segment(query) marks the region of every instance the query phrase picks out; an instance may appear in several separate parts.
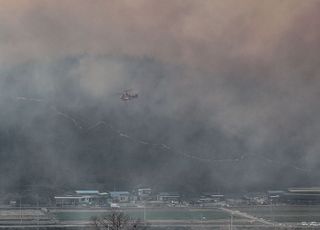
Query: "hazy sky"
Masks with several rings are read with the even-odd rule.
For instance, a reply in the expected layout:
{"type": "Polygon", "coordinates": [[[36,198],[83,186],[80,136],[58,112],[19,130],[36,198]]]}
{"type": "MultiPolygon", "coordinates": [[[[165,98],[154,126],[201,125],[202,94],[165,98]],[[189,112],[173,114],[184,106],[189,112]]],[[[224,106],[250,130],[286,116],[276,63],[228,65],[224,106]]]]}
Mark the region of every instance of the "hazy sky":
{"type": "Polygon", "coordinates": [[[30,183],[35,176],[25,177],[25,171],[33,170],[30,175],[44,174],[40,181],[49,179],[60,186],[72,183],[76,186],[87,183],[114,183],[121,187],[141,184],[157,186],[152,179],[155,175],[165,188],[198,189],[209,189],[237,187],[257,187],[319,185],[319,157],[320,119],[319,96],[320,0],[227,0],[223,1],[171,0],[84,1],[80,0],[50,1],[22,0],[10,1],[0,0],[0,150],[2,178],[11,178],[2,182],[2,186],[16,186],[20,183],[30,183]],[[139,93],[139,98],[126,104],[119,100],[119,92],[129,87],[139,93]]]}

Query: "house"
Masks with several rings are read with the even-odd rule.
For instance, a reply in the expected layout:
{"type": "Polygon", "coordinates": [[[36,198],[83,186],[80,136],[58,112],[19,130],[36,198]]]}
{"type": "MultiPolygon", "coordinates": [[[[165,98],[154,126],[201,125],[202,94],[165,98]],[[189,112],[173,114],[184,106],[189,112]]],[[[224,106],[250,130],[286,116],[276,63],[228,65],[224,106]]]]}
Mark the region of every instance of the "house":
{"type": "Polygon", "coordinates": [[[210,193],[204,193],[199,197],[201,198],[197,201],[200,203],[216,203],[224,200],[224,195],[220,194],[210,193]]]}
{"type": "Polygon", "coordinates": [[[59,207],[68,206],[77,206],[81,204],[84,200],[81,196],[65,195],[63,196],[56,196],[54,197],[56,206],[61,206],[59,207]]]}
{"type": "Polygon", "coordinates": [[[320,204],[320,187],[307,187],[305,188],[288,188],[286,192],[283,193],[280,197],[282,201],[283,202],[291,204],[302,204],[306,205],[315,204],[320,204]]]}
{"type": "Polygon", "coordinates": [[[152,191],[151,188],[141,188],[139,189],[138,190],[138,196],[139,200],[149,200],[151,199],[151,195],[152,191]]]}
{"type": "Polygon", "coordinates": [[[160,192],[157,196],[157,200],[160,201],[165,202],[169,202],[180,201],[180,195],[178,193],[170,192],[160,192]]]}
{"type": "Polygon", "coordinates": [[[80,205],[85,206],[103,206],[107,204],[107,199],[108,201],[109,194],[105,192],[101,193],[99,191],[95,190],[78,190],[73,193],[68,195],[56,196],[54,197],[56,205],[59,206],[76,206],[80,205]]]}
{"type": "Polygon", "coordinates": [[[110,196],[113,202],[129,202],[130,200],[130,193],[127,191],[112,191],[114,192],[110,192],[110,196]]]}

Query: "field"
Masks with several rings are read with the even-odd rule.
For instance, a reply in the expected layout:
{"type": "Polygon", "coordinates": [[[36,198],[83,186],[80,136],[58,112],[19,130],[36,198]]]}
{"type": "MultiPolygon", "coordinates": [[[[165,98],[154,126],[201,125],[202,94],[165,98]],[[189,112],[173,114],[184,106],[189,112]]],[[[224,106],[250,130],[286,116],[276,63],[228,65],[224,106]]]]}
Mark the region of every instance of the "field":
{"type": "MultiPolygon", "coordinates": [[[[286,226],[291,226],[302,227],[302,222],[306,222],[308,223],[315,222],[320,223],[320,206],[291,206],[287,205],[277,206],[251,206],[231,208],[234,212],[232,220],[235,226],[251,226],[258,225],[263,227],[272,226],[270,222],[274,222],[278,226],[283,223],[286,226]],[[263,219],[269,222],[269,224],[259,221],[263,219]],[[248,217],[239,215],[242,214],[248,214],[248,217]]],[[[128,209],[123,211],[131,217],[136,219],[138,218],[143,220],[144,218],[151,223],[177,223],[190,224],[194,223],[226,226],[230,224],[231,218],[230,212],[216,208],[204,209],[191,208],[193,209],[181,208],[151,209],[149,208],[145,210],[143,208],[139,209],[128,209]]],[[[103,210],[57,210],[53,212],[57,220],[62,222],[83,221],[90,221],[92,217],[105,215],[111,211],[103,210]]]]}
{"type": "MultiPolygon", "coordinates": [[[[157,220],[217,220],[221,220],[230,219],[230,215],[223,211],[216,209],[212,209],[208,210],[204,209],[146,209],[145,212],[143,208],[141,209],[133,209],[125,210],[123,211],[131,217],[136,219],[157,220]]],[[[65,211],[61,210],[61,211],[55,213],[56,218],[61,221],[76,220],[89,220],[95,216],[101,216],[106,215],[109,211],[98,210],[86,211],[65,211]]]]}
{"type": "Polygon", "coordinates": [[[45,220],[50,219],[42,211],[34,209],[21,209],[23,210],[15,209],[5,210],[1,209],[0,212],[0,221],[15,220],[45,220]]]}
{"type": "MultiPolygon", "coordinates": [[[[216,208],[190,208],[148,208],[144,210],[143,208],[133,208],[122,210],[132,218],[137,219],[146,220],[151,226],[165,228],[170,227],[174,229],[178,228],[185,229],[196,229],[200,226],[204,229],[228,229],[230,225],[237,226],[237,229],[259,229],[267,229],[269,226],[261,222],[237,215],[232,215],[227,211],[216,208]]],[[[92,217],[94,217],[106,215],[112,211],[108,210],[63,210],[51,210],[60,224],[88,223],[92,223],[92,217]]]]}
{"type": "Polygon", "coordinates": [[[239,207],[234,209],[268,220],[273,221],[280,223],[294,223],[298,224],[302,222],[320,222],[320,206],[316,205],[309,206],[305,205],[306,206],[298,205],[300,206],[288,205],[272,205],[267,206],[257,206],[239,207]]]}
{"type": "MultiPolygon", "coordinates": [[[[136,208],[128,208],[121,210],[130,216],[131,218],[145,220],[153,226],[160,226],[164,227],[168,226],[185,227],[205,226],[209,229],[223,229],[228,228],[231,224],[238,229],[274,229],[274,227],[288,229],[319,229],[320,223],[320,206],[304,206],[278,205],[266,206],[245,206],[229,208],[136,208]]],[[[84,209],[74,209],[50,209],[48,213],[40,212],[40,210],[25,209],[21,211],[15,209],[1,210],[0,215],[0,226],[16,224],[24,224],[28,225],[38,223],[43,224],[67,226],[71,224],[82,226],[92,223],[92,218],[106,215],[113,211],[109,209],[90,208],[84,209]]]]}

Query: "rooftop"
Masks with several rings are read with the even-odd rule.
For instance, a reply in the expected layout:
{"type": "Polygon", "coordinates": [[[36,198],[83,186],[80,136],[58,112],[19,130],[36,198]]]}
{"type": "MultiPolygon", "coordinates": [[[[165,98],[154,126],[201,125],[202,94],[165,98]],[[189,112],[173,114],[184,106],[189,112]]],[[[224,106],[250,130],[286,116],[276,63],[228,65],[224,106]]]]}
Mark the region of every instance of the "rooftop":
{"type": "Polygon", "coordinates": [[[80,195],[89,194],[99,194],[99,191],[97,190],[76,190],[76,192],[75,190],[76,194],[82,194],[80,195]]]}
{"type": "Polygon", "coordinates": [[[179,193],[173,192],[161,192],[160,191],[159,196],[180,196],[179,193]]]}
{"type": "Polygon", "coordinates": [[[295,193],[320,193],[320,187],[310,187],[308,188],[290,188],[289,187],[288,192],[295,193]]]}
{"type": "Polygon", "coordinates": [[[114,191],[109,193],[111,194],[109,195],[114,196],[124,195],[128,195],[131,194],[127,191],[114,191]]]}

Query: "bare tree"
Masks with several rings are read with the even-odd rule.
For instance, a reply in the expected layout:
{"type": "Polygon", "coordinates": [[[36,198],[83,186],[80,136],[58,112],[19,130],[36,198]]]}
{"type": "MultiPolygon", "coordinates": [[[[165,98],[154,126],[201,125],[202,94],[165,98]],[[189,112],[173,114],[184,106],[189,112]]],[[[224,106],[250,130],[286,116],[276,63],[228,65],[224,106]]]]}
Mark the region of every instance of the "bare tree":
{"type": "Polygon", "coordinates": [[[139,219],[133,219],[131,218],[126,214],[122,212],[113,211],[113,212],[105,216],[101,217],[96,217],[93,219],[94,223],[95,229],[100,230],[105,230],[103,229],[112,230],[133,230],[137,229],[140,230],[144,230],[148,229],[149,225],[139,219]]]}

